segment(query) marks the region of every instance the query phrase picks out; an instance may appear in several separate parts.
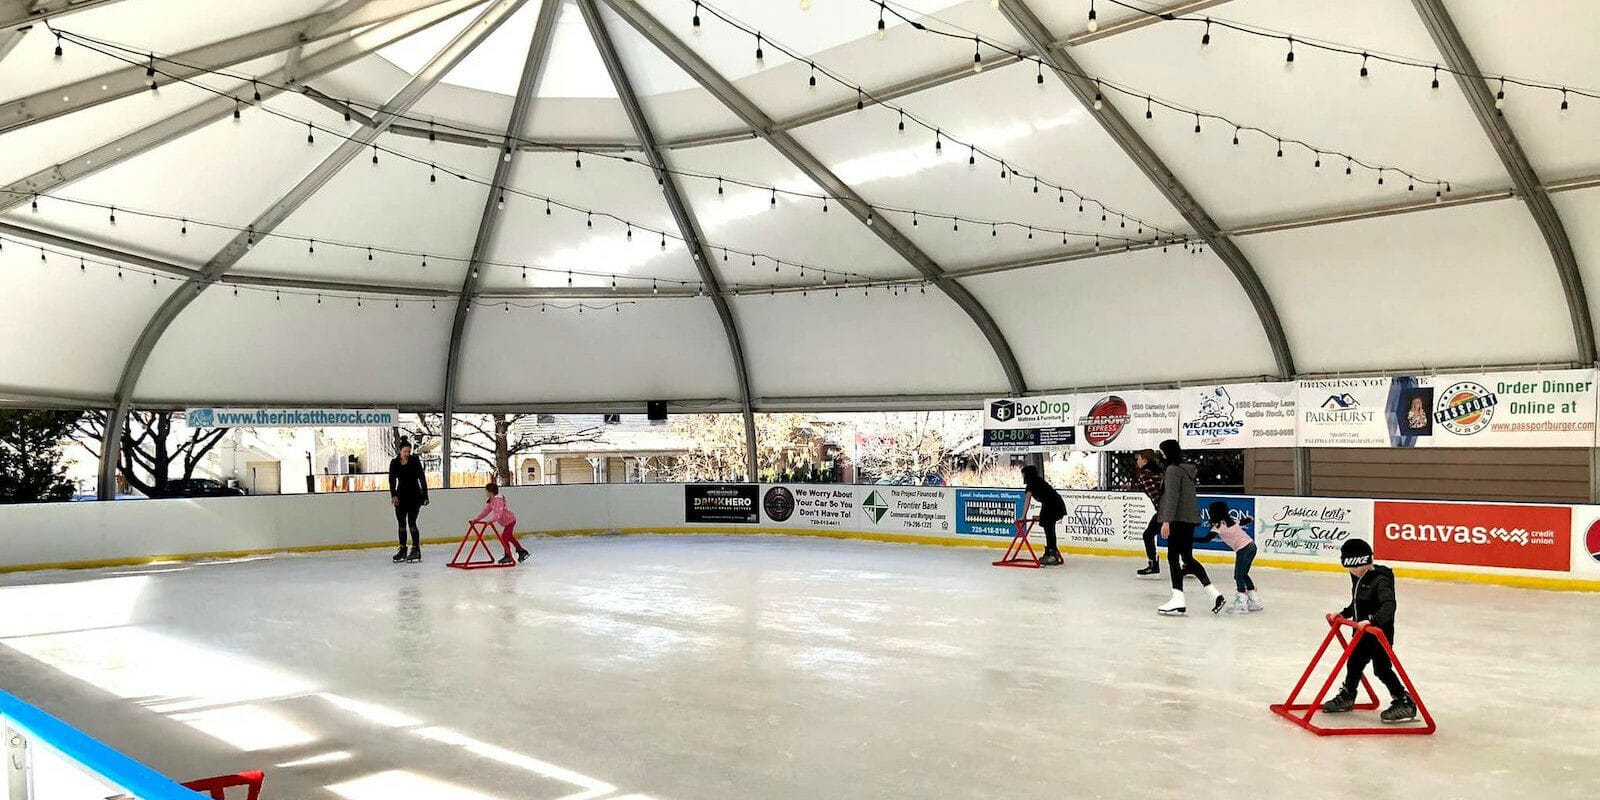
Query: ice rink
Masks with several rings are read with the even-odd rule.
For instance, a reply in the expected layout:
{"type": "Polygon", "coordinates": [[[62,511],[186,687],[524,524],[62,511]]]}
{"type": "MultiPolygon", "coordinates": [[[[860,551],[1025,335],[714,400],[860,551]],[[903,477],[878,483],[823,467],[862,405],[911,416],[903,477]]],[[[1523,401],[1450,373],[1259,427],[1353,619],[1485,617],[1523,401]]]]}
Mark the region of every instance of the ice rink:
{"type": "Polygon", "coordinates": [[[1349,590],[1344,574],[1256,570],[1267,611],[1251,616],[1158,617],[1167,582],[1134,579],[1135,560],[1071,556],[1065,569],[1038,571],[990,568],[998,551],[779,537],[599,537],[530,541],[536,558],[523,568],[465,573],[444,568],[448,548],[430,547],[422,564],[390,565],[388,549],[0,577],[0,671],[7,689],[176,779],[263,768],[270,800],[453,800],[861,798],[1589,798],[1600,796],[1600,596],[1414,580],[1399,573],[1398,651],[1441,728],[1434,737],[1314,737],[1267,712],[1288,690],[1349,590]]]}

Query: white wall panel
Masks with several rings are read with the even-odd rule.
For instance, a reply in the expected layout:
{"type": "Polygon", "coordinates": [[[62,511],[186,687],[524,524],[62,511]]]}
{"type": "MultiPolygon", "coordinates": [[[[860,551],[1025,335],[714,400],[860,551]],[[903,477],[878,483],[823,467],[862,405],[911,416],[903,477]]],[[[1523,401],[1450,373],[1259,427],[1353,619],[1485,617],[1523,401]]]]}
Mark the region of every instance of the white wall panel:
{"type": "MultiPolygon", "coordinates": [[[[610,156],[584,156],[581,169],[575,166],[578,160],[572,153],[530,152],[517,156],[510,185],[599,212],[608,212],[635,224],[632,241],[628,240],[626,223],[595,214],[591,229],[586,214],[552,205],[549,216],[542,201],[509,194],[491,251],[490,261],[639,276],[639,280],[619,282],[620,287],[648,288],[650,278],[699,282],[699,275],[683,242],[669,236],[663,249],[658,231],[679,232],[651,169],[638,161],[639,153],[626,153],[637,161],[631,164],[610,156]]],[[[566,287],[566,276],[530,271],[526,283],[518,270],[494,268],[483,274],[484,288],[510,288],[528,285],[566,287]]],[[[572,280],[574,286],[608,286],[607,280],[579,275],[572,280]]]]}
{"type": "MultiPolygon", "coordinates": [[[[372,165],[370,147],[358,155],[277,228],[281,233],[327,241],[334,240],[468,259],[497,156],[493,151],[385,134],[378,140],[381,147],[424,159],[421,164],[381,151],[378,165],[372,165]],[[448,173],[447,169],[459,170],[485,182],[463,181],[448,173]],[[429,163],[439,164],[438,182],[430,181],[429,163]]],[[[305,242],[268,239],[250,251],[233,271],[242,273],[315,277],[329,279],[459,288],[465,264],[434,259],[424,268],[420,257],[375,253],[371,262],[362,250],[321,245],[311,255],[305,242]]],[[[278,194],[260,202],[264,209],[278,194]]],[[[299,147],[306,148],[303,128],[299,147]]]]}
{"type": "MultiPolygon", "coordinates": [[[[275,198],[284,194],[338,145],[334,136],[324,135],[308,146],[305,127],[256,109],[245,109],[240,121],[227,117],[133,158],[125,160],[57,190],[64,197],[239,226],[248,225],[275,198]]],[[[184,236],[179,221],[145,219],[128,213],[119,214],[113,227],[106,211],[42,199],[38,214],[23,205],[11,213],[18,221],[68,235],[192,266],[204,264],[233,237],[234,231],[192,223],[184,236]]],[[[344,125],[337,116],[318,111],[305,99],[291,96],[267,100],[268,107],[302,119],[309,117],[342,129],[344,125]]]]}
{"type": "Polygon", "coordinates": [[[844,291],[836,298],[831,290],[803,295],[748,296],[732,299],[741,327],[755,396],[773,397],[960,392],[1006,392],[1008,384],[994,352],[971,319],[937,289],[929,288],[925,294],[916,290],[894,297],[886,289],[875,289],[866,297],[861,290],[844,291]]]}
{"type": "MultiPolygon", "coordinates": [[[[200,89],[179,84],[166,87],[155,93],[146,92],[0,135],[0,185],[9,184],[53,165],[67,161],[92,148],[135,131],[214,96],[200,89]]],[[[0,195],[0,203],[11,199],[0,195]]]]}
{"type": "MultiPolygon", "coordinates": [[[[279,0],[269,3],[240,3],[235,0],[139,0],[107,4],[51,21],[65,31],[150,52],[172,54],[313,14],[327,6],[326,0],[279,0]]],[[[63,46],[64,54],[59,60],[52,55],[57,42],[44,25],[36,24],[0,66],[0,102],[30,94],[42,88],[62,85],[127,67],[126,62],[102,52],[69,42],[63,46]]]]}
{"type": "Polygon", "coordinates": [[[1210,253],[1195,255],[1176,247],[1165,253],[1154,249],[962,279],[994,316],[1018,357],[1031,388],[1044,389],[1272,374],[1275,370],[1269,346],[1250,303],[1224,264],[1210,253]]]}
{"type": "Polygon", "coordinates": [[[491,306],[478,306],[469,321],[463,353],[460,401],[464,404],[638,399],[737,398],[738,388],[726,338],[709,298],[686,299],[646,299],[616,310],[561,310],[513,309],[508,313],[491,306]]]}
{"type": "MultiPolygon", "coordinates": [[[[1480,69],[1489,76],[1505,75],[1594,90],[1600,67],[1600,26],[1596,21],[1597,6],[1590,0],[1534,0],[1516,3],[1490,3],[1447,0],[1446,5],[1480,69]]],[[[1538,174],[1543,180],[1600,173],[1600,149],[1593,145],[1600,137],[1600,100],[1569,96],[1569,109],[1560,111],[1560,92],[1526,89],[1508,84],[1503,112],[1538,174]]],[[[1498,91],[1498,82],[1490,82],[1491,91],[1498,91]]]]}
{"type": "MultiPolygon", "coordinates": [[[[679,178],[679,183],[709,241],[808,265],[876,276],[913,276],[912,267],[837,202],[830,203],[830,210],[824,214],[821,201],[780,194],[774,207],[770,192],[725,183],[719,196],[717,181],[697,178],[679,178]]],[[[822,190],[768,144],[759,140],[673,151],[668,156],[673,167],[700,174],[733,176],[762,185],[819,195],[822,190]]],[[[716,262],[729,283],[771,282],[775,277],[769,261],[752,273],[748,259],[732,258],[727,264],[716,262]]],[[[792,268],[784,280],[796,278],[792,268]]]]}
{"type": "Polygon", "coordinates": [[[1552,194],[1551,198],[1567,232],[1568,237],[1574,250],[1593,319],[1600,319],[1600,188],[1552,194]]]}
{"type": "MultiPolygon", "coordinates": [[[[639,96],[657,139],[663,141],[685,135],[726,130],[743,126],[738,117],[651,44],[630,25],[604,7],[601,14],[634,91],[639,96]]],[[[753,62],[753,43],[746,56],[753,62]]],[[[670,18],[658,14],[658,18],[670,25],[670,18]]],[[[687,13],[691,7],[682,5],[678,11],[687,13]]],[[[705,44],[705,36],[690,45],[705,44]]],[[[688,17],[682,19],[683,27],[687,27],[688,17]]]]}
{"type": "Polygon", "coordinates": [[[1236,238],[1236,242],[1254,264],[1280,312],[1300,371],[1307,372],[1570,361],[1577,355],[1565,302],[1548,250],[1521,202],[1500,201],[1453,208],[1236,238]]]}
{"type": "Polygon", "coordinates": [[[38,249],[28,249],[8,235],[0,259],[0,297],[5,297],[5,312],[0,321],[0,386],[44,393],[56,392],[109,395],[116,385],[130,348],[153,311],[166,299],[177,284],[163,278],[153,287],[148,276],[129,272],[120,281],[115,270],[91,264],[81,272],[77,260],[49,254],[47,262],[40,262],[38,249]]]}
{"type": "MultiPolygon", "coordinates": [[[[919,117],[943,126],[952,135],[980,146],[1020,168],[1102,200],[1105,204],[1169,229],[1180,229],[1183,220],[1060,82],[1051,77],[1040,87],[1034,69],[1016,64],[906,98],[903,104],[919,117]]],[[[1037,195],[1030,180],[1000,178],[1000,166],[979,156],[975,166],[968,166],[968,148],[945,142],[942,156],[935,150],[934,134],[909,123],[905,132],[898,131],[898,114],[878,106],[795,130],[795,137],[871,202],[899,207],[1094,234],[1140,237],[1136,221],[1121,227],[1121,218],[1111,213],[1105,222],[1091,202],[1080,215],[1075,198],[1044,188],[1037,195]]],[[[925,220],[913,227],[908,215],[894,214],[892,222],[945,267],[966,267],[1062,249],[1061,235],[1038,233],[1029,241],[1025,227],[999,228],[992,237],[989,226],[925,220]]],[[[1092,244],[1092,238],[1070,237],[1072,246],[1092,244]]]]}
{"type": "MultiPolygon", "coordinates": [[[[1453,181],[1456,189],[1505,186],[1507,178],[1457,86],[1446,80],[1433,92],[1428,72],[1371,63],[1369,79],[1359,78],[1360,57],[1298,48],[1293,68],[1286,69],[1284,42],[1213,28],[1211,46],[1201,47],[1201,26],[1168,22],[1080,46],[1072,51],[1085,72],[1188,106],[1385,165],[1408,169],[1424,177],[1453,181]]],[[[1374,173],[1358,169],[1346,178],[1342,160],[1326,158],[1318,171],[1312,154],[1289,145],[1279,160],[1273,140],[1245,133],[1238,148],[1231,145],[1234,130],[1221,122],[1202,123],[1202,133],[1193,133],[1194,117],[1157,109],[1153,120],[1146,121],[1144,101],[1110,92],[1106,94],[1207,209],[1224,226],[1291,217],[1314,211],[1366,206],[1432,196],[1431,187],[1408,192],[1406,180],[1391,174],[1380,187],[1374,173]]],[[[1409,0],[1349,0],[1342,2],[1234,0],[1213,15],[1261,27],[1434,61],[1440,57],[1409,0]]]]}
{"type": "Polygon", "coordinates": [[[304,294],[285,294],[278,300],[271,293],[243,290],[235,297],[227,286],[206,290],[175,320],[153,352],[135,393],[135,399],[206,401],[269,404],[276,402],[392,404],[440,402],[453,304],[404,303],[396,310],[393,299],[366,297],[358,308],[353,298],[324,296],[321,303],[304,294]]]}

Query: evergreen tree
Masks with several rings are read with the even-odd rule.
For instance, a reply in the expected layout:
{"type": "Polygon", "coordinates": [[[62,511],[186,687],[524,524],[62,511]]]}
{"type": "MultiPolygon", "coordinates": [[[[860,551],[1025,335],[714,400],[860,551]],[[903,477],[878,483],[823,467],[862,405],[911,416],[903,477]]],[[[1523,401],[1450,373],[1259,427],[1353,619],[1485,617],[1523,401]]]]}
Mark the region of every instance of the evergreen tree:
{"type": "Polygon", "coordinates": [[[0,503],[50,502],[68,500],[73,494],[73,484],[65,477],[65,467],[61,462],[63,443],[69,439],[80,413],[38,410],[0,410],[0,503]]]}

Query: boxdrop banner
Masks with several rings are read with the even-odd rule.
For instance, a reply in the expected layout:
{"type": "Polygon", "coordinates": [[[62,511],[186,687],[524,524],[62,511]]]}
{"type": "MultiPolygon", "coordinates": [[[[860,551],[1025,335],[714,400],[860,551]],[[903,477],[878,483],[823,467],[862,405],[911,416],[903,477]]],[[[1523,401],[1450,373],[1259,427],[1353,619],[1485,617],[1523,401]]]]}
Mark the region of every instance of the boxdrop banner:
{"type": "Polygon", "coordinates": [[[754,484],[685,484],[685,521],[691,523],[720,523],[756,524],[759,520],[759,487],[754,484]]]}
{"type": "Polygon", "coordinates": [[[1296,440],[1296,416],[1295,383],[1281,382],[1195,386],[1180,389],[1179,415],[1180,443],[1184,448],[1249,448],[1294,447],[1296,440]]]}
{"type": "Polygon", "coordinates": [[[1163,439],[1177,439],[1179,416],[1178,408],[1179,392],[1171,390],[1153,391],[1134,390],[1115,392],[1077,394],[1076,449],[1088,451],[1105,450],[1127,451],[1157,447],[1163,439]]]}
{"type": "Polygon", "coordinates": [[[1345,541],[1355,538],[1371,541],[1373,500],[1345,499],[1330,500],[1296,497],[1258,497],[1256,503],[1257,517],[1256,526],[1258,549],[1262,557],[1337,563],[1340,549],[1345,541]]]}
{"type": "Polygon", "coordinates": [[[1015,521],[1022,516],[1026,502],[1026,494],[1023,490],[1001,489],[972,489],[958,488],[953,490],[955,509],[955,531],[961,534],[1012,537],[1015,533],[1015,521]]]}
{"type": "Polygon", "coordinates": [[[1076,444],[1076,412],[1078,396],[1069,394],[1016,398],[991,399],[985,402],[983,441],[985,447],[996,451],[1020,453],[1047,452],[1073,449],[1076,444]]]}
{"type": "Polygon", "coordinates": [[[192,428],[269,427],[393,427],[400,424],[400,413],[393,409],[312,409],[196,407],[186,409],[185,424],[192,428]]]}
{"type": "Polygon", "coordinates": [[[1472,503],[1443,503],[1376,500],[1373,519],[1374,547],[1378,559],[1426,563],[1557,571],[1569,571],[1572,558],[1571,542],[1573,515],[1571,507],[1472,503]]]}

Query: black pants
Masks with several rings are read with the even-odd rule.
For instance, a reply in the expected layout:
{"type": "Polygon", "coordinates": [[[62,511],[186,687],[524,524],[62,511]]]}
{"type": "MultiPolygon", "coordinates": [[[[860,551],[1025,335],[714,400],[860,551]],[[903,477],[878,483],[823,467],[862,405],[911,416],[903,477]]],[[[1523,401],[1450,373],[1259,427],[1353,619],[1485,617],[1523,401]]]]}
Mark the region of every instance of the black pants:
{"type": "Polygon", "coordinates": [[[1368,664],[1372,665],[1374,674],[1389,691],[1392,699],[1408,696],[1404,686],[1393,669],[1389,657],[1375,638],[1368,634],[1363,636],[1351,654],[1344,683],[1344,691],[1354,694],[1358,686],[1363,672],[1368,664]]]}
{"type": "Polygon", "coordinates": [[[405,548],[408,530],[412,547],[420,547],[420,532],[417,521],[421,506],[420,501],[409,502],[403,499],[395,508],[395,515],[397,520],[399,545],[405,548]]]}
{"type": "Polygon", "coordinates": [[[1158,515],[1153,515],[1143,534],[1144,546],[1148,562],[1152,565],[1158,564],[1156,544],[1160,531],[1160,524],[1158,515]]]}
{"type": "Polygon", "coordinates": [[[1053,552],[1057,551],[1057,540],[1056,527],[1063,516],[1045,516],[1041,515],[1039,523],[1044,530],[1046,538],[1046,552],[1053,552]]]}
{"type": "Polygon", "coordinates": [[[1168,537],[1167,554],[1173,589],[1181,591],[1185,574],[1192,574],[1198,577],[1203,586],[1209,586],[1211,582],[1204,568],[1193,556],[1193,544],[1195,523],[1169,522],[1170,530],[1168,537]]]}

